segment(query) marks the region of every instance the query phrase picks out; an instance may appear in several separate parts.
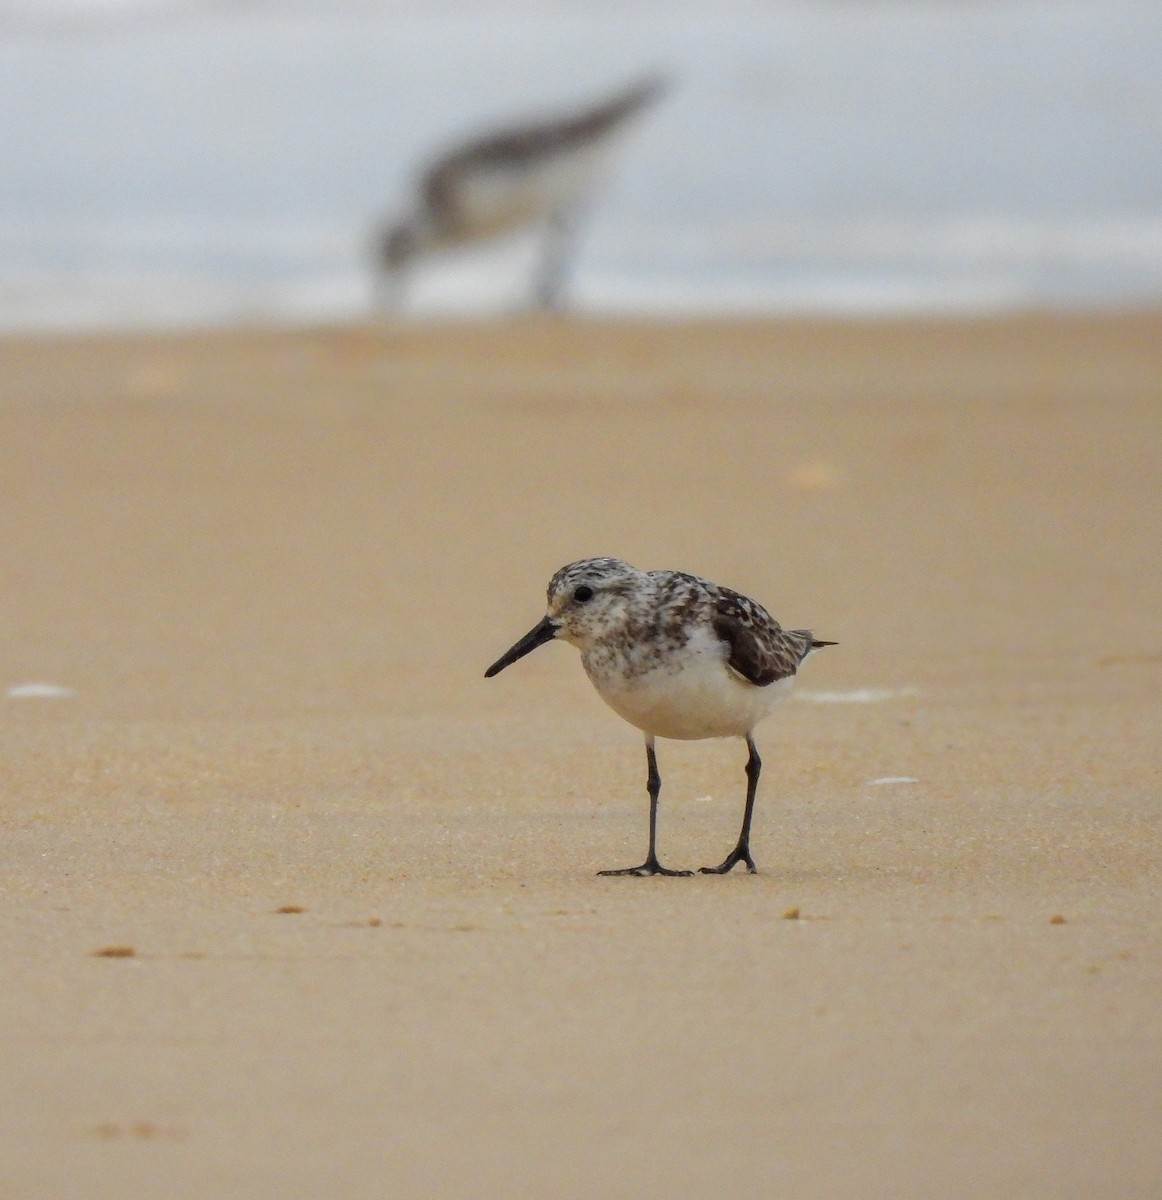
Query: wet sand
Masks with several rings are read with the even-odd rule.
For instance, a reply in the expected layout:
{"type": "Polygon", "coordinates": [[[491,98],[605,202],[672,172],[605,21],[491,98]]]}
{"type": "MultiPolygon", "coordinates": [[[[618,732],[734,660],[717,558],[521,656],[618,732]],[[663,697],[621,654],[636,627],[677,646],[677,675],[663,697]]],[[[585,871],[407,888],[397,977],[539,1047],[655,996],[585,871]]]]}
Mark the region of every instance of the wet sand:
{"type": "MultiPolygon", "coordinates": [[[[3,690],[49,684],[65,693],[1,697],[0,1195],[15,1200],[74,1197],[470,1197],[1131,1198],[1162,1196],[1162,317],[964,322],[627,324],[583,322],[3,341],[0,345],[3,690]],[[598,880],[595,870],[641,861],[647,813],[641,740],[595,698],[570,647],[554,644],[487,683],[482,669],[541,616],[545,581],[565,560],[600,553],[702,573],[758,597],[782,620],[841,643],[806,664],[794,698],[759,731],[765,764],[753,838],[759,876],[598,880]]],[[[716,863],[734,842],[743,804],[743,746],[660,743],[662,856],[676,867],[716,863]]]]}

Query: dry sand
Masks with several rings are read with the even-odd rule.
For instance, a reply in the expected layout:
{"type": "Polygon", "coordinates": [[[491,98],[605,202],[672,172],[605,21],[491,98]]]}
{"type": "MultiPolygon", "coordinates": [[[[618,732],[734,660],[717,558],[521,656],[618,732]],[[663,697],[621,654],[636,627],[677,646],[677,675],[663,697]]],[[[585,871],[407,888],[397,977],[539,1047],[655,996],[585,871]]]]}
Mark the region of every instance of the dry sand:
{"type": "MultiPolygon", "coordinates": [[[[464,1197],[1043,1198],[1162,1197],[1162,318],[1140,317],[951,323],[623,325],[588,322],[14,341],[0,344],[3,688],[50,683],[73,694],[1,698],[0,1195],[7,1199],[464,1197]],[[842,643],[807,664],[795,698],[760,731],[766,766],[756,819],[757,877],[598,880],[595,870],[641,860],[647,814],[641,738],[600,704],[568,646],[550,646],[489,683],[482,668],[541,616],[545,581],[563,561],[600,552],[705,574],[760,597],[780,619],[842,643]]],[[[675,866],[715,863],[732,844],[742,809],[742,746],[661,743],[663,857],[675,866]]]]}

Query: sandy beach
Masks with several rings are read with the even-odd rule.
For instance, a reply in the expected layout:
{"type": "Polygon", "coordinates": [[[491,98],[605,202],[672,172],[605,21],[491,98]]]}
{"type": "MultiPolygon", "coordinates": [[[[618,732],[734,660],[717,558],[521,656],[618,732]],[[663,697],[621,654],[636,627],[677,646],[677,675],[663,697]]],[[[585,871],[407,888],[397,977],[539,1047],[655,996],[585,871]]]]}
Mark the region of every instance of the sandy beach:
{"type": "MultiPolygon", "coordinates": [[[[647,1197],[885,1200],[1148,1200],[1162,1184],[1162,315],[956,321],[641,323],[554,321],[143,336],[13,338],[0,343],[0,544],[3,548],[0,794],[0,1195],[6,1200],[647,1197]],[[642,740],[594,695],[570,646],[551,645],[489,682],[482,670],[542,616],[546,580],[564,562],[599,553],[702,574],[759,598],[782,621],[841,643],[806,663],[792,699],[759,732],[765,765],[752,840],[760,874],[686,879],[597,879],[596,870],[641,861],[648,817],[642,740]]],[[[740,742],[660,743],[662,855],[674,867],[719,862],[737,834],[745,786],[740,742]]]]}

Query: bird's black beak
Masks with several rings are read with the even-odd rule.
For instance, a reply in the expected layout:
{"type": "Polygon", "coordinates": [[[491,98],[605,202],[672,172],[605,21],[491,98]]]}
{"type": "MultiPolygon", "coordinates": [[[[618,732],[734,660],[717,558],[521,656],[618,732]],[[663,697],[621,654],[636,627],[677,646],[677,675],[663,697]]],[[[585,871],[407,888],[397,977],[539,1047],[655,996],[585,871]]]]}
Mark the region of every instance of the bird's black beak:
{"type": "Polygon", "coordinates": [[[560,625],[547,615],[541,622],[524,636],[485,671],[485,678],[490,678],[545,643],[554,639],[560,630],[560,625]]]}

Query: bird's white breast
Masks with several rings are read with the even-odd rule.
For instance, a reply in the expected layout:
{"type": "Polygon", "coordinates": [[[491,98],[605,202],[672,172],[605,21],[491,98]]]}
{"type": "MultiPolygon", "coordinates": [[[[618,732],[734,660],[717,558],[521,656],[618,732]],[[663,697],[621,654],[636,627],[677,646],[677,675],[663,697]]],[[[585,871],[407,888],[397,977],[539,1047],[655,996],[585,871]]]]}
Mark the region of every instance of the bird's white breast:
{"type": "Polygon", "coordinates": [[[474,166],[457,183],[455,196],[458,220],[467,236],[481,237],[511,229],[547,216],[585,191],[605,164],[606,154],[604,145],[545,155],[545,159],[525,164],[474,166]]]}
{"type": "Polygon", "coordinates": [[[638,662],[620,669],[606,659],[582,657],[591,680],[603,699],[624,719],[645,732],[663,738],[686,740],[746,735],[785,697],[791,688],[793,676],[760,688],[741,678],[727,666],[724,646],[709,630],[697,630],[686,645],[661,657],[656,663],[638,662]]]}

